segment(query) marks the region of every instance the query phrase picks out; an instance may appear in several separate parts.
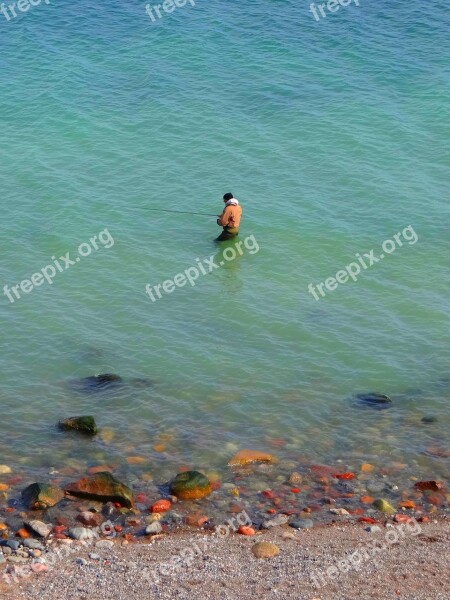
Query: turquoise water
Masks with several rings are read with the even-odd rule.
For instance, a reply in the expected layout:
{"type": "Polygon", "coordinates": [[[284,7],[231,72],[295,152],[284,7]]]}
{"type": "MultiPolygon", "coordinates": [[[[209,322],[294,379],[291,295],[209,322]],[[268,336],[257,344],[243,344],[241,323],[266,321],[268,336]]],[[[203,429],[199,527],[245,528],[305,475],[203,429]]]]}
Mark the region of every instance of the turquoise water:
{"type": "Polygon", "coordinates": [[[13,303],[1,294],[0,462],[35,476],[73,463],[77,468],[138,454],[148,457],[155,480],[163,480],[182,464],[222,470],[233,452],[246,446],[275,452],[281,459],[294,460],[300,455],[321,463],[340,459],[351,468],[356,459],[406,462],[410,473],[444,477],[449,460],[427,451],[430,446],[448,449],[448,378],[449,134],[448,85],[449,15],[444,1],[352,4],[316,23],[306,2],[263,0],[198,1],[152,23],[142,2],[80,2],[42,4],[8,22],[0,15],[1,180],[2,184],[1,283],[11,288],[65,254],[107,229],[114,243],[97,250],[13,303]],[[223,193],[232,191],[245,207],[240,239],[253,235],[260,251],[249,252],[153,303],[145,293],[145,285],[157,285],[213,255],[220,261],[215,218],[149,211],[146,207],[214,213],[221,211],[223,193]],[[407,244],[318,301],[307,291],[373,248],[379,255],[382,242],[411,225],[418,242],[407,244]],[[133,378],[149,378],[153,387],[127,386],[108,395],[77,395],[67,386],[70,379],[103,372],[119,373],[128,384],[133,378]],[[88,442],[55,432],[57,419],[82,413],[94,414],[100,427],[113,429],[113,436],[88,442]],[[359,411],[348,402],[353,393],[376,390],[393,396],[395,405],[388,411],[359,411]],[[424,427],[421,417],[434,414],[438,422],[424,427]],[[167,441],[163,453],[153,450],[162,437],[167,441]]]}

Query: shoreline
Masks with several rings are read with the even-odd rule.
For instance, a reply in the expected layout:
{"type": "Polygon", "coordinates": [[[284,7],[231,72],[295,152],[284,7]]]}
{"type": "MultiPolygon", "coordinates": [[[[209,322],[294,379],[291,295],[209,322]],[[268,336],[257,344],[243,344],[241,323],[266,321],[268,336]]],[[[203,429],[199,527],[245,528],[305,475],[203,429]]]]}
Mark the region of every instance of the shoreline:
{"type": "Polygon", "coordinates": [[[252,537],[234,534],[222,537],[203,531],[197,532],[184,528],[170,534],[153,536],[147,543],[101,540],[95,543],[55,541],[56,547],[70,546],[70,550],[44,572],[26,577],[17,577],[17,582],[7,586],[3,578],[0,590],[5,600],[31,599],[45,597],[49,600],[59,600],[101,598],[105,600],[132,600],[145,597],[166,599],[196,597],[200,592],[203,598],[219,599],[232,598],[238,600],[258,596],[266,599],[339,600],[397,598],[412,600],[447,600],[450,586],[450,573],[448,555],[450,547],[450,522],[444,516],[408,532],[404,524],[392,525],[388,522],[383,526],[367,531],[363,524],[340,523],[318,526],[311,530],[297,530],[285,525],[258,532],[252,537]],[[270,558],[256,558],[251,549],[260,540],[276,544],[280,553],[270,558]],[[186,562],[171,570],[168,566],[175,556],[185,555],[186,562]],[[358,553],[360,561],[350,560],[358,553]]]}

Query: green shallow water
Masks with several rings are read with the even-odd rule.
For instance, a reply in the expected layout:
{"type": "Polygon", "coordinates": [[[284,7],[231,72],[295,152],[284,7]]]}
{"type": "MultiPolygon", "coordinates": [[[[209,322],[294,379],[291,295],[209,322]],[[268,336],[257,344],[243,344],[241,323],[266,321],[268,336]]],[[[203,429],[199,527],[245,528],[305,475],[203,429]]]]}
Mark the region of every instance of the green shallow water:
{"type": "Polygon", "coordinates": [[[100,249],[13,304],[1,295],[0,461],[32,478],[66,466],[75,456],[78,470],[101,461],[117,461],[125,478],[134,476],[124,457],[138,454],[148,457],[155,480],[162,482],[182,465],[218,470],[227,478],[226,463],[237,448],[252,447],[275,452],[284,461],[335,462],[356,468],[360,459],[385,464],[396,460],[408,464],[405,476],[446,477],[449,458],[427,454],[427,447],[448,449],[448,308],[448,65],[445,61],[448,18],[440,1],[426,11],[419,1],[400,8],[387,2],[347,9],[317,24],[302,4],[255,0],[249,3],[211,1],[178,11],[153,25],[138,2],[95,7],[88,2],[41,7],[11,22],[1,22],[2,57],[0,174],[2,185],[1,273],[3,285],[14,286],[68,251],[75,258],[78,246],[107,227],[115,244],[100,249]],[[232,190],[244,206],[241,239],[254,235],[260,251],[244,255],[154,303],[145,294],[145,284],[157,285],[214,254],[220,262],[214,219],[148,211],[144,207],[214,213],[220,210],[222,193],[232,190]],[[418,238],[317,302],[308,291],[308,283],[321,283],[371,248],[379,255],[382,242],[411,225],[418,238]],[[144,377],[156,382],[152,388],[125,388],[112,394],[85,396],[73,393],[67,385],[70,379],[103,372],[119,373],[126,381],[144,377]],[[93,413],[100,427],[113,429],[116,437],[108,444],[60,435],[53,426],[61,417],[93,413]],[[357,411],[348,400],[354,393],[375,390],[391,395],[395,403],[389,411],[357,411]],[[164,432],[173,436],[162,454],[152,448],[164,432]],[[438,422],[425,427],[420,418],[434,414],[438,422]]]}

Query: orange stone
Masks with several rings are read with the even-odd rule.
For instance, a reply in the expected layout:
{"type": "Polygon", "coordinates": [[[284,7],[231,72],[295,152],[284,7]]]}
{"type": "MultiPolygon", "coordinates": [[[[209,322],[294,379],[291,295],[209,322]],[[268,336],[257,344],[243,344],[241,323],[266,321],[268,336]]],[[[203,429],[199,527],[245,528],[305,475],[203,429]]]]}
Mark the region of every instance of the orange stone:
{"type": "Polygon", "coordinates": [[[142,464],[148,461],[147,460],[147,459],[143,457],[139,456],[130,456],[132,457],[127,457],[127,463],[131,465],[142,464]]]}
{"type": "Polygon", "coordinates": [[[229,466],[242,466],[258,462],[263,463],[272,463],[276,462],[276,458],[272,455],[261,451],[249,450],[242,450],[237,453],[234,456],[228,463],[229,466]]]}
{"type": "Polygon", "coordinates": [[[408,523],[410,520],[411,522],[411,517],[409,515],[401,514],[396,514],[394,517],[394,521],[395,521],[399,523],[408,523]]]}
{"type": "Polygon", "coordinates": [[[157,444],[153,446],[153,450],[156,452],[161,453],[165,451],[166,450],[166,446],[163,444],[157,444]]]}
{"type": "Polygon", "coordinates": [[[251,536],[255,535],[256,532],[255,531],[252,527],[246,526],[240,526],[238,529],[238,534],[241,534],[247,536],[251,536]]]}
{"type": "Polygon", "coordinates": [[[361,465],[361,471],[367,473],[369,473],[373,471],[374,470],[374,466],[373,465],[368,463],[365,463],[361,465]]]}
{"type": "Polygon", "coordinates": [[[171,506],[171,502],[165,499],[161,499],[157,501],[150,507],[150,512],[155,513],[161,513],[170,510],[171,506]]]}
{"type": "Polygon", "coordinates": [[[185,522],[188,526],[197,527],[201,527],[210,520],[207,516],[193,514],[191,515],[187,515],[185,518],[185,522]]]}
{"type": "Polygon", "coordinates": [[[9,487],[8,485],[4,483],[0,483],[0,492],[8,491],[9,487]]]}
{"type": "Polygon", "coordinates": [[[366,495],[361,497],[361,502],[365,504],[370,504],[374,502],[374,497],[368,496],[366,495]]]}
{"type": "Polygon", "coordinates": [[[355,474],[351,472],[347,472],[343,473],[339,473],[334,475],[335,478],[343,480],[350,480],[354,478],[355,478],[355,474]]]}
{"type": "Polygon", "coordinates": [[[406,500],[399,503],[399,507],[407,509],[415,509],[416,507],[416,503],[411,500],[406,500]]]}
{"type": "Polygon", "coordinates": [[[21,538],[23,538],[23,539],[32,537],[30,533],[24,528],[22,528],[18,530],[16,535],[21,538]]]}

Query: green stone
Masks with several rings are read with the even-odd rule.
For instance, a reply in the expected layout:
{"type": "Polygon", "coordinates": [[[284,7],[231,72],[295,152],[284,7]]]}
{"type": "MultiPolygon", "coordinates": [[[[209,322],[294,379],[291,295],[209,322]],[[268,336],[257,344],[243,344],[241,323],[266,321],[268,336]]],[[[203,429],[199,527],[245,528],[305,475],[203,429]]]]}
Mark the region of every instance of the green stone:
{"type": "Polygon", "coordinates": [[[375,508],[379,511],[385,514],[393,514],[396,512],[395,510],[386,500],[382,499],[378,499],[373,502],[374,509],[375,508]]]}
{"type": "Polygon", "coordinates": [[[87,435],[96,435],[98,430],[93,416],[80,416],[78,417],[74,417],[68,418],[59,422],[59,427],[63,430],[74,430],[87,435]]]}
{"type": "Polygon", "coordinates": [[[27,508],[35,510],[42,510],[54,506],[64,498],[64,492],[60,488],[44,483],[33,483],[22,491],[22,498],[23,502],[27,508]]]}
{"type": "Polygon", "coordinates": [[[196,500],[208,496],[212,491],[209,479],[204,475],[196,471],[186,471],[177,475],[171,483],[170,489],[172,494],[182,500],[196,500]]]}

